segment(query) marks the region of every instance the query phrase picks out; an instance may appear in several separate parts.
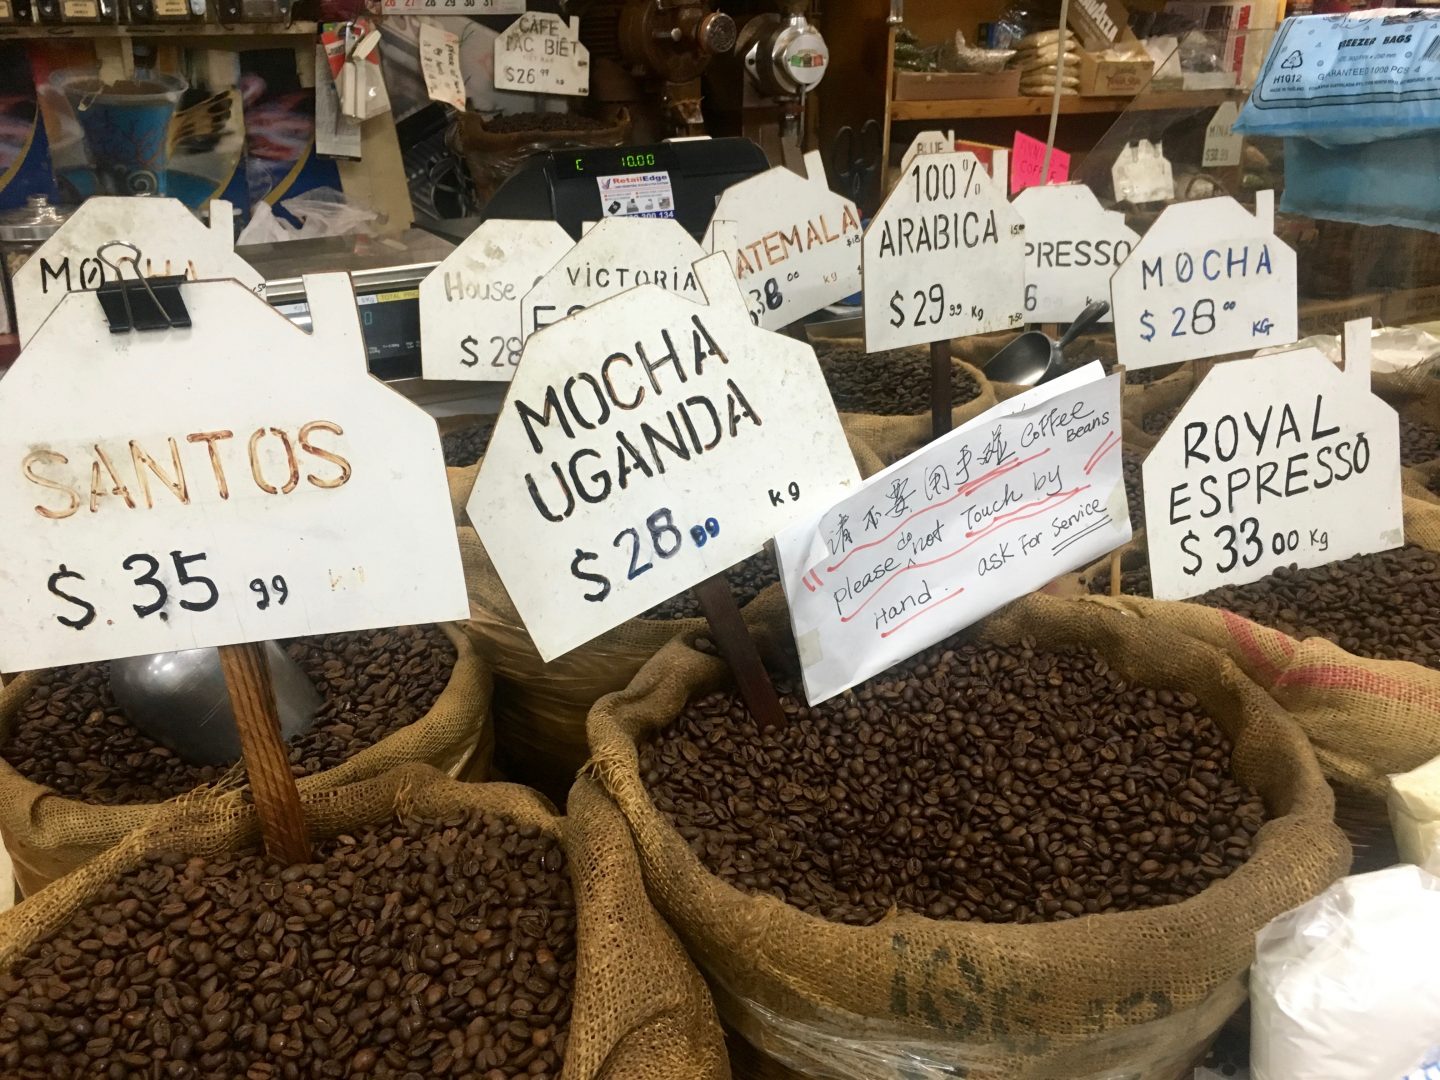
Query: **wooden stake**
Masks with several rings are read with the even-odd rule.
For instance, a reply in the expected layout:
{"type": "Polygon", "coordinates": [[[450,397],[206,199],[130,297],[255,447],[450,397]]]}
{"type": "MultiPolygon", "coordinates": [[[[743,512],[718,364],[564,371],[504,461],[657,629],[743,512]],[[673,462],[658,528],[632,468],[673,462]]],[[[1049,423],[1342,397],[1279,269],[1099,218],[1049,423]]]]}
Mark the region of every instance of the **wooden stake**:
{"type": "Polygon", "coordinates": [[[773,685],[737,606],[724,573],[709,578],[694,587],[693,591],[709,624],[710,629],[718,647],[734,673],[743,699],[762,730],[776,728],[784,722],[784,714],[773,685]]]}
{"type": "Polygon", "coordinates": [[[291,864],[307,862],[311,859],[311,845],[297,787],[289,765],[281,730],[270,671],[261,645],[257,642],[219,647],[219,655],[241,743],[242,752],[259,819],[266,850],[272,856],[291,864]]]}
{"type": "Polygon", "coordinates": [[[938,438],[952,430],[952,387],[951,374],[952,368],[950,343],[947,339],[930,343],[932,385],[931,391],[932,438],[938,438]]]}
{"type": "MultiPolygon", "coordinates": [[[[1111,553],[1110,560],[1110,581],[1109,596],[1117,597],[1122,595],[1121,578],[1122,571],[1121,562],[1121,552],[1118,548],[1111,553]]],[[[1117,364],[1113,372],[1119,376],[1122,401],[1125,387],[1126,369],[1124,364],[1117,364]]],[[[1122,456],[1122,485],[1124,481],[1123,460],[1122,456]]]]}

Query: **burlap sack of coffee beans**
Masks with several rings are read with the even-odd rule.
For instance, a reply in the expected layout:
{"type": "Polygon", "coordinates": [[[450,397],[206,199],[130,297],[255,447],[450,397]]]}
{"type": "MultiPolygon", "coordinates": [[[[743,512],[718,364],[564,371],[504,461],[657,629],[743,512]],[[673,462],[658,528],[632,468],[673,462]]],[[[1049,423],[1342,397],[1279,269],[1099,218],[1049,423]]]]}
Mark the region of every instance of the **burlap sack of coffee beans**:
{"type": "Polygon", "coordinates": [[[539,795],[511,784],[460,784],[425,766],[407,766],[350,786],[305,796],[316,861],[285,868],[257,852],[257,828],[252,808],[197,800],[173,807],[116,847],[0,918],[0,1072],[7,1077],[360,1077],[465,1077],[477,1080],[722,1080],[729,1075],[718,1026],[703,982],[648,901],[625,822],[593,781],[577,783],[568,817],[558,818],[539,795]]]}
{"type": "MultiPolygon", "coordinates": [[[[704,624],[698,605],[688,591],[643,617],[628,621],[547,664],[540,657],[476,532],[467,524],[458,528],[472,615],[465,628],[497,676],[494,710],[497,766],[507,778],[536,787],[559,803],[590,754],[585,732],[586,717],[595,699],[626,686],[641,666],[677,633],[693,631],[704,624]]],[[[766,587],[777,588],[778,575],[771,556],[763,553],[729,571],[732,589],[742,607],[766,587]]],[[[846,435],[861,476],[870,476],[883,466],[875,453],[852,431],[846,435]]]]}
{"type": "MultiPolygon", "coordinates": [[[[1216,650],[1090,604],[1032,595],[961,636],[976,645],[969,676],[978,689],[950,703],[929,667],[829,705],[837,724],[823,735],[814,710],[793,709],[786,738],[806,763],[805,770],[720,728],[712,745],[676,745],[688,765],[729,756],[754,778],[734,791],[698,768],[668,781],[699,805],[693,825],[679,832],[657,807],[640,753],[693,702],[730,683],[724,664],[676,640],[645,666],[627,689],[598,701],[590,716],[591,764],[631,824],[652,898],[716,987],[721,1015],[803,1075],[843,1078],[964,1075],[976,1080],[1076,1080],[1114,1076],[1174,1080],[1244,995],[1238,980],[1253,956],[1253,935],[1267,920],[1310,897],[1346,870],[1349,849],[1331,820],[1332,798],[1302,733],[1267,696],[1216,650]],[[1263,800],[1264,821],[1245,862],[1224,877],[1207,853],[1245,845],[1256,821],[1244,791],[1201,795],[1188,782],[1186,760],[1221,761],[1213,734],[1201,744],[1201,710],[1229,744],[1229,773],[1263,800]],[[768,826],[721,878],[691,847],[765,805],[768,826]],[[1095,650],[1082,684],[1056,670],[1029,685],[978,687],[1005,665],[1034,666],[1036,652],[1095,650]],[[1080,862],[1124,880],[1122,861],[1158,883],[1154,890],[1087,892],[1078,878],[1080,862]],[[1149,747],[1173,747],[1141,827],[1130,823],[1149,747]],[[1038,806],[1069,798],[1081,824],[1037,838],[1038,806]],[[1008,851],[1006,866],[968,866],[942,851],[984,843],[1008,851]],[[1209,797],[1235,807],[1237,828],[1209,832],[1203,857],[1197,829],[1230,820],[1196,814],[1209,797]],[[1198,896],[1146,908],[1190,875],[1220,873],[1198,896]],[[1097,682],[1125,694],[1130,709],[1087,707],[1084,687],[1097,682]],[[801,902],[862,925],[845,925],[780,901],[787,889],[801,902]],[[1103,742],[1098,730],[1113,723],[1136,725],[1125,741],[1103,742]],[[941,872],[969,875],[960,889],[927,889],[941,872]],[[914,734],[920,727],[947,741],[953,752],[914,734]],[[886,899],[897,880],[921,885],[886,899]],[[1017,924],[1021,910],[1052,920],[1017,924]]],[[[762,598],[745,617],[772,658],[789,635],[782,609],[762,598]]],[[[917,663],[954,666],[943,646],[917,663]]]]}
{"type": "MultiPolygon", "coordinates": [[[[1204,599],[1181,602],[1151,600],[1143,536],[1122,554],[1122,597],[1095,597],[1159,627],[1175,630],[1221,649],[1293,716],[1311,740],[1323,769],[1342,795],[1368,805],[1377,817],[1383,816],[1389,775],[1410,770],[1440,755],[1440,723],[1436,722],[1440,690],[1440,505],[1406,497],[1403,502],[1406,547],[1299,572],[1281,571],[1253,584],[1228,588],[1204,599]],[[1242,614],[1216,606],[1224,602],[1242,608],[1242,614]],[[1306,597],[1321,609],[1306,610],[1306,597]]],[[[1094,593],[1109,593],[1109,559],[1084,571],[1094,593]]]]}
{"type": "MultiPolygon", "coordinates": [[[[931,441],[932,429],[930,410],[931,371],[929,349],[919,347],[867,354],[861,339],[825,338],[814,341],[814,349],[847,435],[859,439],[873,448],[883,465],[889,465],[931,441]]],[[[952,424],[958,426],[997,403],[989,382],[980,371],[957,358],[952,366],[952,424]]]]}
{"type": "MultiPolygon", "coordinates": [[[[200,784],[242,784],[243,769],[190,766],[131,726],[108,692],[108,665],[82,665],[53,672],[26,672],[0,690],[0,834],[13,860],[17,880],[26,896],[108,848],[150,818],[162,802],[200,784]]],[[[485,777],[494,748],[490,715],[492,678],[469,638],[456,626],[446,625],[297,639],[289,648],[326,699],[314,727],[291,746],[291,763],[302,791],[317,791],[352,782],[410,762],[423,762],[448,771],[485,777]],[[445,668],[435,669],[436,647],[446,649],[445,668]],[[345,660],[347,649],[360,650],[345,660]]],[[[234,790],[227,797],[238,800],[249,796],[234,790]]]]}

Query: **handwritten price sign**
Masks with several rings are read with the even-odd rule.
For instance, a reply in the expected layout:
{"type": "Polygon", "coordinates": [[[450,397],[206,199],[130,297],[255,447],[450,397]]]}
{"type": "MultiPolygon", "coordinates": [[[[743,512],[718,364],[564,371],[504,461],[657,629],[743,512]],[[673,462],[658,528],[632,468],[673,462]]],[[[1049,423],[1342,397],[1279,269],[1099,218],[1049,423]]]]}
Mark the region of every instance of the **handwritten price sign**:
{"type": "Polygon", "coordinates": [[[494,83],[495,89],[578,96],[588,95],[589,87],[589,50],[580,44],[578,19],[568,22],[558,14],[528,11],[496,38],[494,48],[494,83]]]}
{"type": "Polygon", "coordinates": [[[968,153],[917,154],[866,230],[863,241],[865,338],[867,351],[877,351],[1014,327],[1023,322],[1024,224],[974,156],[968,153]]]}
{"type": "Polygon", "coordinates": [[[1369,319],[1346,325],[1346,369],[1343,373],[1318,350],[1307,348],[1216,366],[1187,402],[1144,463],[1147,532],[1153,592],[1160,599],[1183,599],[1225,584],[1246,584],[1290,563],[1308,567],[1398,546],[1403,542],[1398,423],[1394,410],[1369,392],[1369,319]]]}
{"type": "Polygon", "coordinates": [[[0,547],[0,602],[9,628],[0,638],[0,669],[16,670],[199,647],[466,617],[468,608],[434,420],[366,373],[364,347],[347,274],[304,278],[315,331],[307,335],[233,280],[186,284],[182,290],[194,327],[147,335],[112,334],[94,296],[67,296],[0,385],[0,547]]]}
{"type": "Polygon", "coordinates": [[[1029,322],[1069,322],[1094,299],[1108,296],[1110,277],[1139,241],[1139,236],[1126,226],[1122,212],[1104,210],[1089,187],[1082,184],[1029,186],[1012,203],[1025,220],[1025,314],[1029,322]]]}
{"type": "Polygon", "coordinates": [[[1273,234],[1273,192],[1259,192],[1253,217],[1230,196],[1169,205],[1110,279],[1118,359],[1133,369],[1248,351],[1294,342],[1298,338],[1296,254],[1273,234]]]}
{"type": "Polygon", "coordinates": [[[757,552],[770,537],[799,514],[816,512],[860,481],[812,350],[805,344],[753,327],[723,253],[694,266],[703,302],[698,304],[654,286],[636,288],[575,314],[529,339],[468,503],[472,519],[542,658],[550,660],[757,552]]]}
{"type": "Polygon", "coordinates": [[[813,705],[855,685],[1071,569],[1082,566],[1129,540],[1131,534],[1121,468],[1119,376],[1105,377],[1096,363],[1000,405],[869,479],[859,491],[778,535],[777,547],[808,699],[813,705]]]}

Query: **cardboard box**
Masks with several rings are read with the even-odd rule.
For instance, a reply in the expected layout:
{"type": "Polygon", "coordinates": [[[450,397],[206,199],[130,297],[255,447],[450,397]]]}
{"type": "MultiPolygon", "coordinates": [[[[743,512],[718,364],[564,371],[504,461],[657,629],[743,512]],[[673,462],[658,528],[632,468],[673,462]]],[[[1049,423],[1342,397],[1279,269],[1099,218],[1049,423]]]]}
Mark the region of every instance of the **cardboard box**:
{"type": "Polygon", "coordinates": [[[1113,44],[1136,41],[1128,26],[1129,15],[1124,5],[1117,0],[1072,0],[1068,10],[1067,23],[1079,39],[1083,49],[1100,53],[1113,44]]]}
{"type": "Polygon", "coordinates": [[[1413,323],[1433,321],[1440,317],[1440,285],[1419,288],[1395,290],[1388,295],[1382,310],[1384,324],[1392,326],[1408,325],[1413,323]]]}
{"type": "Polygon", "coordinates": [[[896,72],[894,100],[946,100],[1013,97],[1019,95],[1020,70],[1012,69],[996,73],[896,72]]]}
{"type": "Polygon", "coordinates": [[[1079,92],[1080,96],[1134,96],[1149,82],[1154,70],[1154,61],[1147,56],[1121,60],[1106,59],[1099,55],[1087,52],[1081,55],[1079,92]]]}
{"type": "Polygon", "coordinates": [[[1372,318],[1377,326],[1391,321],[1384,314],[1389,305],[1389,301],[1385,293],[1375,292],[1337,300],[1301,300],[1298,310],[1299,329],[1302,336],[1318,334],[1340,334],[1346,321],[1366,317],[1372,318]]]}

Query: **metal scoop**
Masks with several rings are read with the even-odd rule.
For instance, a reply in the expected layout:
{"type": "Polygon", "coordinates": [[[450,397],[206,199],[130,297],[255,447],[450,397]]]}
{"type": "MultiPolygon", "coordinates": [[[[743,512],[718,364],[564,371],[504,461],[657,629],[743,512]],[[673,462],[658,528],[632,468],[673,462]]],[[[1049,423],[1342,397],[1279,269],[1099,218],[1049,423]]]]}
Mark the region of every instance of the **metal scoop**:
{"type": "Polygon", "coordinates": [[[1037,385],[1061,373],[1064,347],[1109,312],[1109,302],[1101,300],[1092,302],[1085,308],[1058,341],[1053,341],[1044,332],[1036,330],[1023,333],[999,350],[984,366],[984,374],[993,381],[1029,386],[1037,385]]]}
{"type": "MultiPolygon", "coordinates": [[[[218,653],[214,647],[118,659],[111,663],[110,676],[112,693],[132,724],[190,763],[200,765],[229,765],[241,759],[241,745],[218,653]]],[[[288,741],[310,729],[323,699],[298,665],[273,641],[263,646],[272,678],[283,739],[288,741]]]]}

